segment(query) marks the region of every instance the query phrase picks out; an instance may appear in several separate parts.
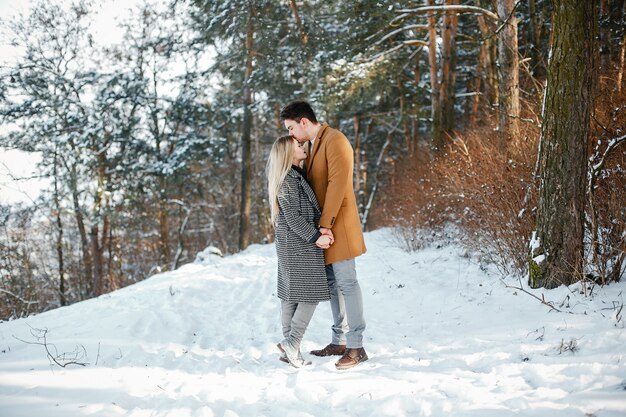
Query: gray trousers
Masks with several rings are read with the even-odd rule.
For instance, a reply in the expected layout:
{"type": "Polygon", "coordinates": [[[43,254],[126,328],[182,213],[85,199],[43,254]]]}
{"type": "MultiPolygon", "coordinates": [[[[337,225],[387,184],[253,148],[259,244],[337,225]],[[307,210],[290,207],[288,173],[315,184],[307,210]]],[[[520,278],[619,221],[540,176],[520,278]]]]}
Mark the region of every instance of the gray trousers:
{"type": "Polygon", "coordinates": [[[343,261],[336,262],[331,265],[326,265],[326,272],[331,298],[330,303],[333,317],[332,336],[332,344],[345,345],[349,348],[362,348],[363,333],[366,327],[363,311],[363,305],[362,292],[356,274],[355,263],[355,259],[351,258],[343,261]]]}
{"type": "Polygon", "coordinates": [[[318,303],[304,303],[288,302],[281,299],[281,311],[283,336],[296,351],[298,351],[305,332],[310,322],[318,303]]]}

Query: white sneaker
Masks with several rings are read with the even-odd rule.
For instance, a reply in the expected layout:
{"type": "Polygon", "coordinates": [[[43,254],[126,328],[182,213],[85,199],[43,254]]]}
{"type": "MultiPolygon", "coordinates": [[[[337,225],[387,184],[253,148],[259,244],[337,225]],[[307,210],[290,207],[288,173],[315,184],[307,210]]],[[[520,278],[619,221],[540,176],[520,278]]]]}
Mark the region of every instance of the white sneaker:
{"type": "Polygon", "coordinates": [[[299,349],[298,350],[294,349],[288,341],[285,339],[277,345],[278,349],[283,353],[284,353],[289,363],[296,368],[301,368],[307,364],[302,357],[301,353],[299,349]]]}

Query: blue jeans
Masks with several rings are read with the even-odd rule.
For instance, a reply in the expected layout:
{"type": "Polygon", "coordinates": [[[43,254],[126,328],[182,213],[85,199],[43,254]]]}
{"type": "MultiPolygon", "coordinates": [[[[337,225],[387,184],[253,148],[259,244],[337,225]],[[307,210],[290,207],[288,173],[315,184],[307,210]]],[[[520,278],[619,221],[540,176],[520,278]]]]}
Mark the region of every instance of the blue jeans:
{"type": "Polygon", "coordinates": [[[332,343],[338,345],[346,345],[347,348],[362,348],[363,333],[366,327],[363,311],[363,305],[362,292],[356,274],[355,263],[355,259],[351,258],[343,261],[336,262],[331,265],[326,265],[326,272],[331,298],[330,303],[333,317],[332,336],[332,343]]]}

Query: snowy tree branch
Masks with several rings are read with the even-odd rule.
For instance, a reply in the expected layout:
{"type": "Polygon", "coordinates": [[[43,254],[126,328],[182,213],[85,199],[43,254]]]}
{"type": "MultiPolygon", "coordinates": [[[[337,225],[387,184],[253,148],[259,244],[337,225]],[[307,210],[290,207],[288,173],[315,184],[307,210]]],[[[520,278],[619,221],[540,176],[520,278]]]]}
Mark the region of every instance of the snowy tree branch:
{"type": "Polygon", "coordinates": [[[392,20],[391,24],[399,21],[411,15],[432,12],[441,12],[448,11],[463,12],[483,14],[495,21],[500,21],[499,17],[494,13],[481,7],[462,5],[441,5],[439,6],[426,6],[413,9],[402,9],[397,11],[397,13],[402,13],[401,15],[392,20]]]}
{"type": "Polygon", "coordinates": [[[496,28],[495,34],[498,34],[507,24],[510,19],[513,15],[515,11],[519,4],[520,4],[521,0],[518,0],[512,9],[509,15],[508,16],[497,29],[496,28]]]}
{"type": "Polygon", "coordinates": [[[399,50],[408,45],[419,45],[416,51],[417,53],[422,47],[426,47],[430,44],[425,40],[409,40],[402,42],[395,46],[387,50],[382,51],[373,56],[362,61],[363,62],[372,62],[387,55],[391,54],[399,50]]]}
{"type": "Polygon", "coordinates": [[[606,161],[608,155],[622,143],[626,142],[626,135],[621,136],[610,141],[609,145],[608,145],[598,163],[592,166],[591,166],[589,183],[591,187],[591,185],[595,178],[603,167],[606,161]]]}
{"type": "Polygon", "coordinates": [[[38,304],[38,301],[30,301],[26,300],[19,296],[11,292],[0,288],[0,292],[7,294],[14,297],[15,298],[26,304],[38,304]]]}
{"type": "Polygon", "coordinates": [[[397,51],[405,46],[406,45],[401,43],[390,49],[383,51],[364,61],[365,62],[370,62],[375,61],[380,58],[390,54],[397,51]]]}
{"type": "Polygon", "coordinates": [[[421,40],[413,39],[414,40],[409,40],[403,41],[403,44],[406,45],[416,45],[428,47],[429,46],[429,42],[421,40]]]}
{"type": "Polygon", "coordinates": [[[418,29],[423,30],[427,30],[429,26],[425,25],[419,24],[414,24],[412,25],[405,26],[403,27],[395,30],[382,37],[380,40],[375,43],[375,45],[378,45],[393,36],[404,31],[418,29]]]}

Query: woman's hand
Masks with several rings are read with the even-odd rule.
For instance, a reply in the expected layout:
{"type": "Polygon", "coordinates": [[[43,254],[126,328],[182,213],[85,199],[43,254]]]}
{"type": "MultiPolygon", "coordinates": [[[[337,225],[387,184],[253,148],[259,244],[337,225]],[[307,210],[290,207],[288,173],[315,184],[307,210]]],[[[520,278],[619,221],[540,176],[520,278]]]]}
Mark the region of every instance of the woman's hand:
{"type": "Polygon", "coordinates": [[[319,237],[315,243],[317,247],[324,249],[328,249],[333,242],[335,240],[329,235],[324,234],[319,237]]]}

